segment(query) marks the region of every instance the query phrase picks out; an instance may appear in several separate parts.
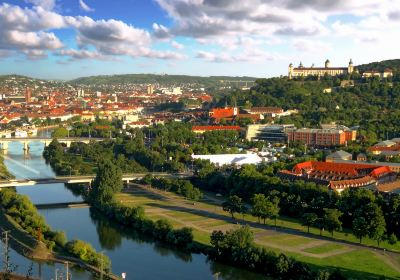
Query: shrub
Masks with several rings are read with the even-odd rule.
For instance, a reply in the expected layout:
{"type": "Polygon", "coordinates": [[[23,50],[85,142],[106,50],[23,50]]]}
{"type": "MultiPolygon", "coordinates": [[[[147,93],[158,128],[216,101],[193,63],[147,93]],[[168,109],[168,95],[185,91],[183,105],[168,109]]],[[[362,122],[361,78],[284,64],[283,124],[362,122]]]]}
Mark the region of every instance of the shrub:
{"type": "Polygon", "coordinates": [[[397,242],[398,241],[396,236],[393,232],[389,237],[388,239],[388,243],[392,245],[395,245],[397,242]]]}

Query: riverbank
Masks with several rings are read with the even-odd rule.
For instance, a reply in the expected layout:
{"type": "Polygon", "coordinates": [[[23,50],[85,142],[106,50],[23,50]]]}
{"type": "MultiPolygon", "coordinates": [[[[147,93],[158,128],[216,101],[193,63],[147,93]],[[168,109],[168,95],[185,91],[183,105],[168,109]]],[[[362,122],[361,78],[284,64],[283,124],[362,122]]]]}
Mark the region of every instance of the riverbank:
{"type": "Polygon", "coordinates": [[[146,186],[131,184],[123,192],[117,195],[116,200],[126,206],[143,207],[147,217],[155,221],[162,218],[169,220],[173,224],[174,228],[189,227],[193,228],[194,240],[210,246],[210,234],[215,230],[225,231],[240,228],[241,224],[248,224],[253,232],[256,244],[278,254],[283,253],[305,263],[316,269],[328,268],[331,270],[340,269],[346,277],[357,279],[376,279],[383,275],[394,278],[399,275],[396,266],[396,257],[382,250],[377,250],[338,240],[333,240],[329,237],[314,236],[300,231],[305,229],[300,224],[297,228],[298,230],[287,229],[282,227],[281,220],[278,221],[278,229],[274,225],[274,221],[270,221],[267,225],[260,225],[255,218],[248,214],[241,216],[235,222],[221,207],[221,201],[214,197],[207,195],[200,201],[195,203],[188,201],[177,195],[146,186]]]}
{"type": "Polygon", "coordinates": [[[1,203],[0,214],[0,229],[1,233],[7,232],[10,246],[19,254],[33,260],[44,261],[50,261],[58,263],[69,263],[80,267],[95,274],[100,274],[107,275],[106,279],[120,279],[107,271],[110,263],[107,257],[97,252],[88,244],[82,241],[74,241],[66,242],[66,238],[63,232],[54,231],[45,223],[43,218],[27,197],[17,194],[12,190],[7,189],[0,192],[1,203]],[[101,270],[97,266],[104,261],[105,266],[101,270]],[[81,254],[83,249],[85,258],[81,254]]]}
{"type": "MultiPolygon", "coordinates": [[[[90,265],[79,259],[69,256],[63,255],[59,253],[55,253],[49,250],[44,243],[34,238],[27,232],[22,229],[9,215],[5,214],[4,209],[0,207],[0,235],[7,231],[8,233],[10,247],[23,256],[33,260],[44,261],[49,261],[64,264],[68,262],[70,265],[75,266],[74,265],[98,275],[102,273],[100,269],[94,266],[90,265]]],[[[120,278],[112,274],[103,272],[104,277],[105,279],[116,280],[120,278]]],[[[15,276],[15,279],[23,279],[18,276],[15,276]]]]}
{"type": "Polygon", "coordinates": [[[4,163],[4,159],[2,155],[0,153],[0,180],[6,180],[13,179],[14,177],[8,170],[4,163]]]}

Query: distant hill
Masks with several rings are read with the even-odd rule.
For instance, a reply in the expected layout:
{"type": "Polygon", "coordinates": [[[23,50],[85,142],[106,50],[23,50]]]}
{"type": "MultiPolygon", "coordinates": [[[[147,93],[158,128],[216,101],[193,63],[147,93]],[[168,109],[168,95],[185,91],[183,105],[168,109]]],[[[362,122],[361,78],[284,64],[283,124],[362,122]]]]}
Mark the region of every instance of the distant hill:
{"type": "Polygon", "coordinates": [[[124,75],[97,76],[85,77],[80,78],[70,81],[71,84],[90,85],[118,84],[186,84],[196,84],[200,85],[209,86],[220,84],[220,81],[244,81],[253,82],[258,78],[252,77],[240,77],[218,76],[203,77],[201,76],[175,75],[166,75],[144,74],[128,74],[124,75]]]}
{"type": "Polygon", "coordinates": [[[388,68],[389,68],[397,72],[400,72],[400,59],[394,59],[392,60],[386,60],[379,62],[374,62],[357,66],[360,72],[368,71],[369,70],[373,70],[382,71],[388,68]]]}

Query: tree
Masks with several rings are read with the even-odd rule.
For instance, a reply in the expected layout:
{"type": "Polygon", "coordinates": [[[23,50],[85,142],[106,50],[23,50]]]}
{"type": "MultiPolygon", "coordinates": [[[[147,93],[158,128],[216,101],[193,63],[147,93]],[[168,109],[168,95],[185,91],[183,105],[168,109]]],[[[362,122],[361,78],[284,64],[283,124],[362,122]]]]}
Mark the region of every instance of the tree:
{"type": "Polygon", "coordinates": [[[356,217],[353,221],[353,234],[358,238],[359,238],[360,243],[362,243],[362,238],[366,236],[368,233],[367,234],[368,229],[368,225],[367,222],[364,217],[360,216],[358,217],[356,217]]]}
{"type": "Polygon", "coordinates": [[[382,210],[377,203],[371,202],[358,209],[355,213],[355,217],[362,217],[366,224],[365,236],[367,235],[371,238],[377,241],[379,246],[381,240],[384,238],[386,230],[386,223],[383,214],[382,210]]]}
{"type": "Polygon", "coordinates": [[[54,138],[60,138],[67,137],[68,135],[68,130],[65,128],[63,127],[59,127],[57,128],[53,131],[52,136],[54,138]]]}
{"type": "Polygon", "coordinates": [[[336,209],[324,209],[325,214],[324,215],[324,223],[328,231],[331,233],[331,234],[333,238],[333,232],[336,230],[341,230],[342,226],[342,221],[341,223],[340,218],[343,214],[343,213],[336,209]]]}
{"type": "Polygon", "coordinates": [[[322,236],[322,232],[325,228],[325,222],[324,218],[317,218],[315,221],[314,225],[320,230],[320,236],[322,236]]]}
{"type": "Polygon", "coordinates": [[[210,239],[210,243],[214,248],[218,249],[223,241],[224,241],[225,237],[223,232],[219,230],[218,231],[214,230],[211,235],[210,239]]]}
{"type": "Polygon", "coordinates": [[[229,197],[227,201],[225,201],[222,205],[223,211],[229,212],[231,215],[233,219],[235,219],[234,214],[237,213],[242,213],[244,210],[244,205],[241,198],[235,195],[233,195],[229,197]]]}
{"type": "Polygon", "coordinates": [[[254,237],[252,231],[251,231],[249,226],[246,225],[241,227],[237,229],[228,231],[225,235],[224,241],[223,242],[225,246],[241,250],[248,248],[254,245],[254,237]]]}
{"type": "Polygon", "coordinates": [[[266,213],[266,208],[267,200],[264,194],[255,194],[253,198],[252,199],[252,208],[251,212],[253,216],[258,218],[258,222],[260,223],[260,220],[262,216],[263,218],[265,211],[266,213]]]}
{"type": "MultiPolygon", "coordinates": [[[[279,200],[274,200],[276,201],[267,201],[266,206],[266,213],[268,218],[273,219],[274,219],[275,225],[276,228],[277,217],[278,219],[279,215],[279,210],[280,212],[279,204],[279,200]]],[[[264,225],[265,223],[265,218],[264,220],[264,225]]]]}
{"type": "Polygon", "coordinates": [[[109,203],[113,200],[114,194],[121,191],[123,186],[122,177],[122,173],[120,169],[109,160],[105,160],[98,164],[98,168],[95,179],[93,181],[91,190],[89,196],[92,201],[100,205],[109,203]]]}
{"type": "Polygon", "coordinates": [[[374,214],[370,221],[369,222],[369,228],[368,233],[369,237],[376,241],[377,241],[378,245],[379,246],[385,235],[386,231],[386,223],[381,209],[378,205],[374,204],[375,205],[373,208],[374,214]]]}
{"type": "Polygon", "coordinates": [[[314,213],[304,213],[302,217],[303,223],[303,225],[307,226],[307,231],[309,234],[310,230],[310,226],[314,225],[318,218],[318,216],[314,213]]]}

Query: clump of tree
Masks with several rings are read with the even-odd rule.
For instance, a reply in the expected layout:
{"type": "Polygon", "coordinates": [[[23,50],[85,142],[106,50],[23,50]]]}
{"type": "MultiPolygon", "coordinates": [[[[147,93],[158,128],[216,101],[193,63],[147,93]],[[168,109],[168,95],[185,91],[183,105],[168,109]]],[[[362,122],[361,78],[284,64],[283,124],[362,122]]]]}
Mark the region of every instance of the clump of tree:
{"type": "Polygon", "coordinates": [[[89,199],[94,202],[100,205],[107,203],[113,200],[114,194],[121,191],[123,187],[122,175],[122,171],[114,164],[108,160],[104,160],[98,164],[96,176],[93,181],[91,187],[89,195],[89,199]]]}
{"type": "Polygon", "coordinates": [[[252,208],[251,212],[253,216],[257,217],[260,223],[260,219],[262,219],[265,225],[266,219],[273,219],[275,222],[275,227],[276,225],[276,221],[279,216],[279,210],[280,212],[279,203],[279,198],[277,197],[267,197],[263,194],[255,194],[251,201],[252,203],[252,208]]]}
{"type": "Polygon", "coordinates": [[[198,188],[194,187],[192,183],[188,180],[176,179],[156,178],[152,178],[150,183],[152,187],[166,191],[173,192],[186,198],[187,199],[197,201],[201,199],[203,194],[201,192],[198,188]]]}
{"type": "Polygon", "coordinates": [[[121,224],[135,229],[145,234],[153,236],[156,239],[184,249],[189,247],[193,242],[193,235],[191,228],[174,229],[169,220],[161,219],[154,222],[146,217],[144,211],[143,207],[131,207],[125,206],[115,200],[115,194],[121,191],[122,187],[122,178],[121,172],[111,161],[105,161],[98,167],[98,171],[87,196],[90,202],[100,211],[106,215],[111,219],[115,220],[121,224]]]}
{"type": "Polygon", "coordinates": [[[274,278],[281,279],[325,279],[329,280],[338,279],[345,279],[339,272],[319,271],[313,272],[307,264],[305,264],[283,254],[278,255],[262,247],[255,246],[253,234],[248,226],[244,226],[238,229],[228,231],[224,233],[221,231],[214,231],[211,235],[211,242],[212,248],[208,256],[214,260],[240,267],[253,270],[274,278]],[[316,278],[323,274],[325,278],[316,278]]]}
{"type": "Polygon", "coordinates": [[[43,241],[51,251],[55,246],[62,247],[64,246],[67,240],[63,231],[53,231],[46,223],[45,219],[40,214],[27,196],[18,194],[13,189],[3,189],[0,193],[0,203],[5,210],[5,213],[11,217],[18,225],[33,237],[40,241],[43,241]]]}
{"type": "Polygon", "coordinates": [[[104,271],[109,272],[111,267],[111,262],[109,258],[105,255],[101,253],[96,252],[96,250],[88,243],[81,240],[72,240],[67,243],[65,247],[67,252],[85,262],[89,264],[99,268],[103,268],[104,271]]]}

